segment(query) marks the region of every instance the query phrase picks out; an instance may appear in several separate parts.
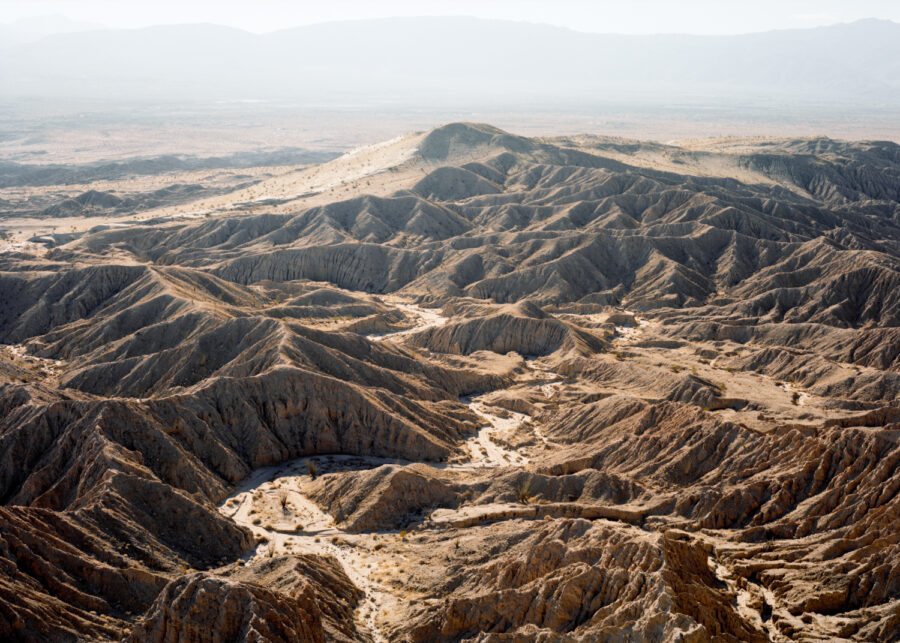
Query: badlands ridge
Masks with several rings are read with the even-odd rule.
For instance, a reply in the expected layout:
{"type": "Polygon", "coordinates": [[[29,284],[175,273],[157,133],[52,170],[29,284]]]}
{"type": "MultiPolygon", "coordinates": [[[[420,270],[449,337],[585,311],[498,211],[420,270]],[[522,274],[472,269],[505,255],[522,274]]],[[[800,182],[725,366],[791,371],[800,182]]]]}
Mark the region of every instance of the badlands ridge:
{"type": "MultiPolygon", "coordinates": [[[[74,230],[5,246],[0,259],[0,636],[3,640],[262,641],[886,641],[900,638],[900,148],[885,142],[743,139],[696,141],[677,146],[589,136],[528,140],[485,125],[455,124],[359,149],[324,164],[288,169],[233,190],[212,190],[156,207],[141,220],[72,226],[74,230]]],[[[94,213],[108,201],[100,191],[82,199],[94,213]]]]}

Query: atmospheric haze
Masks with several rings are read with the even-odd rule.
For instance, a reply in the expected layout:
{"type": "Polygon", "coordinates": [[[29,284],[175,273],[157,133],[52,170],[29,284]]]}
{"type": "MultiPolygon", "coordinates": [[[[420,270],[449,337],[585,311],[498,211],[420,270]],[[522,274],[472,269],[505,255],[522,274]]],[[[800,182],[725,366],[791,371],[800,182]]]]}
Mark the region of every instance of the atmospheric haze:
{"type": "Polygon", "coordinates": [[[5,2],[0,33],[0,641],[451,643],[897,641],[900,630],[900,19],[893,2],[302,2],[5,2]]]}

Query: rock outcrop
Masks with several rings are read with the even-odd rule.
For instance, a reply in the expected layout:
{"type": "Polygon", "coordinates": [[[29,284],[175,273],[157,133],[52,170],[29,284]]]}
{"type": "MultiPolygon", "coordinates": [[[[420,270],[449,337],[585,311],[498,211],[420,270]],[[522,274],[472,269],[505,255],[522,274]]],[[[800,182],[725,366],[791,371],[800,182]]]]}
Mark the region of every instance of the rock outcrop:
{"type": "Polygon", "coordinates": [[[322,643],[329,641],[367,641],[367,637],[356,630],[352,623],[352,614],[360,593],[338,567],[336,561],[309,556],[271,559],[243,569],[229,578],[204,572],[187,575],[169,583],[160,593],[148,612],[134,627],[128,640],[133,642],[154,641],[204,642],[298,640],[322,643]]]}

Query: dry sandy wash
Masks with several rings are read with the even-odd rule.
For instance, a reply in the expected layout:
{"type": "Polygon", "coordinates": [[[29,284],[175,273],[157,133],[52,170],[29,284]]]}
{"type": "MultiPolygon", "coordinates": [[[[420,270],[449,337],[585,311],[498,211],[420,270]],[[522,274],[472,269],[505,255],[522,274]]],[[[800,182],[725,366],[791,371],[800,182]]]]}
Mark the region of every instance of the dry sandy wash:
{"type": "Polygon", "coordinates": [[[0,268],[0,640],[263,641],[900,641],[900,146],[891,143],[753,139],[700,141],[678,146],[585,136],[529,140],[484,125],[454,124],[359,149],[325,163],[246,171],[252,186],[226,176],[212,189],[160,197],[136,216],[90,181],[60,210],[50,206],[28,220],[7,215],[0,268]],[[66,233],[21,236],[56,216],[68,216],[66,233]]]}

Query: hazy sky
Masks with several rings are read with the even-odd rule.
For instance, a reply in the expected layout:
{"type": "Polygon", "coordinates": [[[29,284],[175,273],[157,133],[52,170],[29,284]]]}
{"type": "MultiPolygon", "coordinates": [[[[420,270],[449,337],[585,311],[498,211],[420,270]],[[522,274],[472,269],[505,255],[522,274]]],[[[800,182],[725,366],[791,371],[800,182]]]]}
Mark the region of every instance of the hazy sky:
{"type": "Polygon", "coordinates": [[[261,32],[324,21],[395,16],[460,15],[539,22],[565,26],[584,31],[626,33],[663,33],[728,34],[786,28],[805,28],[874,17],[900,21],[900,0],[643,0],[251,0],[0,0],[0,22],[11,22],[20,18],[59,13],[77,21],[100,23],[112,27],[138,27],[160,24],[210,22],[261,32]]]}

